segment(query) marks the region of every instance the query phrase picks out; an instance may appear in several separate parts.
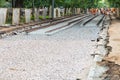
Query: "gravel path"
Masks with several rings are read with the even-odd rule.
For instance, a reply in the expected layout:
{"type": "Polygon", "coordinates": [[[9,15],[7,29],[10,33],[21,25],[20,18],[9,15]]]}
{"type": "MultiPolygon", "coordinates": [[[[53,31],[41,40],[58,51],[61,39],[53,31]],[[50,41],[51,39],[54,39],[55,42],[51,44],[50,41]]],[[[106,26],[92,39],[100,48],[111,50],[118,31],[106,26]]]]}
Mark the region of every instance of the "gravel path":
{"type": "Polygon", "coordinates": [[[36,33],[37,34],[19,35],[3,39],[0,40],[0,80],[75,80],[78,78],[82,80],[86,80],[87,78],[88,72],[93,61],[92,56],[91,58],[90,54],[93,54],[95,42],[90,41],[93,40],[94,40],[98,37],[97,32],[98,34],[98,29],[95,27],[82,27],[78,26],[81,24],[77,24],[71,28],[60,32],[51,36],[46,36],[36,33]]]}

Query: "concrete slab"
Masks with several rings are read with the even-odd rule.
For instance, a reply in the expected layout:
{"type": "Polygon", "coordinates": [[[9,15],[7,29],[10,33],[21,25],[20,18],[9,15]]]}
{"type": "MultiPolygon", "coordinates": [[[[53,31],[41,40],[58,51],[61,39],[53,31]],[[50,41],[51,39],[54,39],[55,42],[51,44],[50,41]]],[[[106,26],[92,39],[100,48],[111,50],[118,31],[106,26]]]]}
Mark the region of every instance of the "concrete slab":
{"type": "Polygon", "coordinates": [[[29,23],[31,20],[31,16],[32,10],[30,9],[25,9],[25,19],[26,23],[29,23]]]}
{"type": "Polygon", "coordinates": [[[7,8],[0,8],[0,26],[4,26],[6,22],[7,12],[7,8]]]}
{"type": "Polygon", "coordinates": [[[13,8],[13,11],[12,22],[13,25],[19,24],[20,20],[20,8],[13,8]]]}

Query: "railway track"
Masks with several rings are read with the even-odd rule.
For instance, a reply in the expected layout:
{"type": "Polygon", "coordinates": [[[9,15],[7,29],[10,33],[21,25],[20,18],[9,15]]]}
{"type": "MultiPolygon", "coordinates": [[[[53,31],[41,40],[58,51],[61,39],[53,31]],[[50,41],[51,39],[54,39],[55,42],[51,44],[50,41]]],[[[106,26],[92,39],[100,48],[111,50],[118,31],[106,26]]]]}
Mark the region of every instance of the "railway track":
{"type": "Polygon", "coordinates": [[[92,17],[83,23],[83,25],[85,25],[91,21],[99,15],[94,15],[96,16],[92,17]]]}
{"type": "Polygon", "coordinates": [[[105,16],[103,15],[96,15],[95,17],[91,18],[91,19],[86,21],[84,24],[84,26],[99,26],[100,24],[103,20],[105,16]]]}
{"type": "Polygon", "coordinates": [[[85,15],[77,15],[75,16],[68,17],[66,18],[62,18],[51,20],[44,21],[40,22],[38,22],[32,23],[34,22],[23,24],[10,26],[7,28],[2,29],[0,30],[0,34],[1,38],[6,36],[15,35],[19,33],[26,32],[27,33],[40,29],[46,28],[51,26],[54,25],[67,21],[80,17],[85,15]]]}
{"type": "Polygon", "coordinates": [[[91,17],[90,14],[89,16],[85,16],[79,19],[72,21],[69,22],[65,25],[51,30],[46,31],[45,33],[47,34],[59,32],[59,30],[61,30],[72,27],[74,25],[81,22],[85,19],[91,17]]]}
{"type": "MultiPolygon", "coordinates": [[[[85,18],[91,16],[89,15],[81,17],[80,18],[75,20],[69,21],[64,25],[63,25],[59,27],[57,27],[53,29],[47,31],[44,33],[48,33],[53,31],[58,30],[62,28],[66,27],[72,24],[72,23],[76,23],[78,20],[79,22],[85,18]]],[[[29,32],[31,32],[35,30],[39,30],[37,29],[40,28],[39,26],[38,28],[34,28],[30,30],[26,31],[29,32]]],[[[48,25],[51,26],[56,25],[54,23],[50,25],[48,25]]],[[[61,22],[56,23],[59,24],[61,22]]],[[[46,27],[45,25],[44,27],[46,27]]],[[[65,21],[64,22],[65,24],[65,21]]],[[[48,26],[47,26],[47,27],[48,27],[48,26]]]]}
{"type": "Polygon", "coordinates": [[[72,21],[65,25],[57,28],[58,28],[52,29],[45,32],[47,34],[49,35],[60,31],[60,30],[63,30],[67,28],[69,28],[74,25],[73,25],[81,22],[81,24],[84,23],[84,20],[86,20],[87,19],[87,24],[86,21],[85,22],[87,25],[89,25],[89,22],[94,21],[94,19],[100,17],[100,19],[97,20],[97,23],[95,23],[93,24],[93,27],[95,24],[96,26],[100,26],[102,24],[103,24],[102,21],[104,19],[105,16],[101,16],[102,15],[98,16],[97,14],[96,16],[92,16],[90,15],[90,16],[87,16],[79,19],[77,20],[72,21]],[[83,21],[83,22],[82,22],[83,21]]]}
{"type": "MultiPolygon", "coordinates": [[[[99,16],[84,15],[75,15],[77,16],[73,16],[65,18],[60,18],[52,20],[48,20],[40,22],[33,22],[24,24],[16,25],[9,26],[8,28],[0,29],[0,34],[1,38],[7,36],[13,35],[17,35],[17,34],[25,32],[25,33],[29,33],[37,30],[49,28],[53,26],[55,26],[59,24],[61,24],[59,27],[56,27],[52,29],[50,29],[46,31],[45,30],[45,34],[50,34],[55,33],[60,31],[58,30],[66,29],[69,25],[69,27],[82,21],[85,19],[88,19],[87,23],[84,24],[86,24],[90,22],[99,16]],[[63,25],[60,23],[62,23],[66,23],[63,25]]],[[[102,20],[104,18],[101,18],[98,22],[102,20]]]]}
{"type": "MultiPolygon", "coordinates": [[[[29,33],[29,35],[19,35],[11,37],[10,37],[0,40],[1,42],[1,46],[4,46],[0,49],[5,48],[4,53],[6,55],[1,54],[3,61],[5,57],[10,57],[9,60],[2,62],[0,63],[8,64],[7,66],[6,65],[4,66],[3,64],[3,77],[6,77],[6,74],[9,73],[8,75],[12,74],[13,73],[12,70],[14,69],[18,71],[18,70],[22,70],[21,69],[18,64],[17,69],[15,68],[13,63],[13,68],[9,63],[11,62],[15,63],[20,61],[22,63],[21,66],[25,67],[26,70],[25,71],[29,71],[31,74],[31,70],[27,70],[28,69],[32,69],[33,67],[37,67],[35,70],[37,71],[37,70],[41,71],[38,73],[41,73],[47,76],[46,72],[46,68],[44,66],[48,67],[47,69],[47,73],[52,74],[54,73],[58,75],[63,75],[62,79],[63,78],[66,79],[70,79],[74,80],[83,78],[81,77],[75,76],[79,74],[80,74],[80,76],[86,77],[86,75],[89,70],[89,67],[92,65],[89,63],[92,63],[92,59],[90,55],[93,51],[93,47],[94,43],[90,41],[92,40],[90,39],[95,39],[98,37],[96,36],[98,32],[96,27],[87,28],[83,26],[81,29],[80,24],[83,22],[80,22],[80,23],[70,27],[70,28],[54,35],[47,37],[49,36],[40,35],[39,33],[37,34],[33,34],[29,33]],[[71,71],[72,68],[73,72],[72,75],[70,72],[68,75],[68,71],[71,71]],[[62,71],[60,73],[58,72],[55,73],[58,69],[62,71]],[[65,66],[67,70],[63,73],[61,73],[65,70],[65,66]],[[51,72],[51,68],[53,68],[54,69],[52,73],[51,72]],[[29,60],[30,63],[29,63],[24,61],[29,60]],[[32,64],[36,64],[32,66],[28,66],[32,64]],[[75,75],[74,79],[70,76],[74,76],[75,75]],[[46,64],[46,62],[48,62],[51,64],[46,64]],[[41,68],[38,67],[36,66],[40,65],[41,68]],[[75,64],[76,64],[76,62],[80,64],[74,65],[75,64]],[[65,65],[65,63],[68,63],[70,64],[65,65]],[[86,57],[84,59],[84,61],[82,57],[86,57]],[[66,66],[69,66],[69,70],[67,67],[66,66]],[[6,67],[8,68],[4,69],[4,67],[6,67]],[[67,78],[66,77],[67,75],[69,77],[67,78]],[[82,69],[84,68],[84,72],[82,69]],[[62,74],[66,74],[65,76],[62,74]],[[89,58],[89,61],[85,61],[88,60],[89,58]],[[63,59],[65,62],[64,64],[63,59]],[[23,66],[26,65],[27,63],[27,66],[23,66]],[[78,71],[82,70],[81,72],[78,71]],[[7,69],[11,68],[10,69],[10,70],[7,69]],[[8,72],[5,71],[8,70],[8,72]],[[85,56],[80,56],[83,55],[85,56]],[[71,63],[73,64],[72,66],[71,63]],[[14,41],[14,45],[13,43],[14,41]],[[17,50],[17,54],[16,52],[17,50]],[[28,54],[29,52],[29,56],[28,54]],[[71,60],[72,62],[70,62],[71,60]],[[59,67],[60,65],[60,69],[59,67]],[[63,52],[60,52],[61,51],[63,52]],[[37,62],[38,61],[40,62],[37,62]],[[34,63],[31,63],[32,62],[34,63]],[[55,62],[57,63],[54,63],[55,62]],[[86,65],[87,64],[89,65],[86,65]],[[61,66],[62,65],[64,66],[61,66]],[[56,68],[57,67],[59,68],[56,68]],[[42,71],[43,70],[45,71],[42,71]]],[[[49,76],[49,80],[50,79],[53,77],[55,78],[53,80],[57,79],[61,79],[62,76],[49,76]]],[[[32,33],[39,31],[38,32],[42,31],[43,30],[41,28],[41,30],[33,31],[32,33]]],[[[22,73],[22,72],[17,75],[24,76],[22,73]]],[[[85,20],[89,17],[87,17],[83,19],[85,20]]],[[[67,22],[72,22],[72,20],[71,20],[67,22]]],[[[86,80],[87,79],[82,79],[84,80],[86,80]]],[[[74,24],[76,22],[75,20],[74,24]]],[[[81,20],[77,21],[78,22],[81,20]]],[[[62,24],[64,23],[59,23],[62,24]]],[[[14,75],[13,76],[14,78],[14,75]]]]}
{"type": "Polygon", "coordinates": [[[8,29],[12,28],[10,29],[17,29],[25,27],[33,26],[38,25],[49,23],[53,23],[58,21],[66,19],[64,20],[66,20],[73,17],[73,18],[79,16],[83,16],[81,15],[77,15],[75,16],[68,16],[60,18],[57,18],[53,20],[50,19],[41,21],[37,21],[33,22],[33,21],[29,23],[20,24],[16,25],[4,26],[0,26],[0,32],[1,32],[6,29],[10,30],[8,29]]]}

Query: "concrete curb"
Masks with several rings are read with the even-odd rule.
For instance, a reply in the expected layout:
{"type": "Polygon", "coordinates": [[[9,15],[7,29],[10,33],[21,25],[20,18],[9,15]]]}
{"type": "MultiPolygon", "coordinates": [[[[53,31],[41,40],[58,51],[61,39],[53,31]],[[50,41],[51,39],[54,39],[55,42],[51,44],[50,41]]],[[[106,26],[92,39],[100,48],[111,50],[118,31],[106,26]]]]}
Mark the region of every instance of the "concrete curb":
{"type": "Polygon", "coordinates": [[[103,80],[103,78],[101,77],[109,68],[108,67],[104,65],[103,67],[103,65],[99,65],[98,62],[102,62],[103,59],[109,52],[107,48],[108,40],[109,40],[108,31],[110,23],[107,16],[106,16],[105,20],[104,18],[103,26],[101,26],[101,30],[99,34],[98,43],[97,41],[96,49],[94,53],[95,57],[94,56],[94,61],[93,65],[90,70],[87,80],[103,80]]]}

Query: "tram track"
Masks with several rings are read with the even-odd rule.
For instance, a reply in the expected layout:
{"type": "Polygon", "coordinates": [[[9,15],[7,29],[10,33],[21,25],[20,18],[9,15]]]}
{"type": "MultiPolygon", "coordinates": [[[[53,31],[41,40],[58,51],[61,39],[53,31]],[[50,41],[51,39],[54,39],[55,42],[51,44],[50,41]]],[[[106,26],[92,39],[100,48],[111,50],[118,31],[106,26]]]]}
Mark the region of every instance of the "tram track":
{"type": "Polygon", "coordinates": [[[83,25],[85,25],[91,21],[99,15],[94,15],[96,16],[92,17],[83,23],[83,25]]]}
{"type": "Polygon", "coordinates": [[[103,20],[105,16],[103,15],[96,15],[96,16],[85,22],[84,25],[85,26],[99,26],[102,21],[103,20]],[[95,25],[93,25],[93,24],[94,24],[95,25]]]}
{"type": "Polygon", "coordinates": [[[0,32],[2,32],[2,30],[6,29],[4,28],[10,29],[10,28],[14,30],[15,29],[17,29],[31,26],[40,25],[48,23],[54,23],[58,21],[69,20],[69,18],[72,19],[70,18],[75,18],[79,16],[84,16],[82,15],[78,15],[74,16],[68,16],[60,18],[58,18],[51,20],[51,19],[40,21],[34,21],[36,22],[33,21],[29,23],[20,24],[16,25],[4,26],[0,26],[0,32]]]}
{"type": "Polygon", "coordinates": [[[47,31],[46,32],[46,33],[50,33],[51,32],[56,31],[63,28],[74,25],[75,24],[79,23],[85,19],[90,17],[92,16],[86,16],[84,17],[83,17],[77,20],[72,21],[65,25],[51,30],[47,31]]]}
{"type": "MultiPolygon", "coordinates": [[[[96,39],[98,34],[97,27],[93,27],[89,28],[84,27],[84,25],[81,29],[80,24],[83,22],[79,22],[81,23],[71,26],[70,28],[58,33],[51,36],[42,35],[36,32],[39,32],[39,30],[37,31],[32,31],[34,32],[27,34],[29,35],[18,35],[11,37],[10,37],[3,39],[0,40],[1,42],[1,47],[2,45],[4,49],[5,47],[4,54],[5,55],[1,54],[3,60],[6,56],[11,58],[8,58],[10,59],[6,61],[6,60],[1,63],[7,64],[9,64],[2,67],[9,67],[6,69],[3,68],[3,74],[2,72],[3,77],[6,77],[7,73],[10,73],[7,75],[10,75],[14,69],[17,70],[21,70],[23,69],[19,68],[19,65],[16,67],[9,65],[10,62],[16,63],[17,66],[16,60],[17,62],[21,61],[21,66],[24,66],[26,72],[27,70],[29,74],[32,71],[28,69],[32,69],[34,67],[36,67],[35,71],[41,71],[37,74],[41,73],[48,77],[50,79],[52,78],[53,80],[57,79],[61,79],[61,77],[68,80],[73,79],[71,80],[81,79],[86,80],[87,77],[86,77],[92,62],[92,59],[90,55],[91,54],[94,52],[94,48],[93,50],[95,43],[90,41],[92,40],[90,39],[96,39]],[[48,76],[49,74],[53,74],[55,73],[55,75],[53,76],[48,76]],[[58,67],[61,72],[58,72],[58,67]],[[54,70],[52,71],[51,72],[51,67],[54,70]],[[71,71],[72,73],[72,74],[67,72],[71,71]],[[77,75],[80,74],[80,77],[75,75],[77,75]],[[46,64],[46,62],[49,62],[49,64],[46,64]],[[31,34],[35,32],[36,34],[31,34]],[[29,62],[25,60],[29,60],[30,64],[29,62]],[[31,65],[33,64],[36,64],[32,66],[31,65]],[[55,76],[58,75],[61,75],[61,76],[55,76]],[[71,76],[75,76],[76,77],[71,77],[71,76]],[[31,64],[31,61],[32,62],[34,63],[31,64]],[[69,66],[69,68],[67,67],[65,66],[69,66]],[[11,69],[9,70],[7,70],[7,69],[11,69]],[[84,59],[82,58],[85,57],[84,59]],[[39,67],[37,66],[40,65],[39,67]],[[65,75],[62,74],[67,74],[65,75]],[[17,54],[16,52],[17,50],[17,54]],[[29,52],[29,56],[28,54],[29,52]],[[27,63],[27,67],[26,65],[27,63]],[[83,69],[84,67],[84,71],[83,69]],[[46,72],[47,70],[47,74],[46,72]]],[[[23,76],[24,76],[21,71],[18,75],[23,76]]],[[[40,79],[40,80],[42,79],[42,75],[40,79]]],[[[83,19],[86,20],[86,19],[87,18],[83,19]]]]}
{"type": "MultiPolygon", "coordinates": [[[[62,28],[66,27],[72,24],[73,23],[77,22],[78,20],[80,22],[81,21],[85,18],[91,16],[89,15],[85,16],[79,18],[81,19],[71,20],[73,21],[68,21],[67,24],[63,25],[59,27],[57,27],[53,29],[47,31],[44,33],[48,33],[53,31],[58,30],[62,28]]],[[[36,27],[35,29],[31,29],[30,31],[28,29],[28,32],[32,32],[32,31],[37,30],[36,27]]],[[[48,26],[51,26],[56,25],[54,23],[50,25],[48,26]]],[[[60,22],[56,23],[59,24],[59,23],[60,22]]],[[[65,21],[64,22],[65,24],[65,21]]]]}
{"type": "MultiPolygon", "coordinates": [[[[82,20],[86,20],[87,18],[87,23],[85,21],[86,25],[88,22],[89,25],[89,21],[90,22],[96,18],[100,16],[97,15],[95,16],[90,16],[84,17],[80,19],[73,21],[72,21],[65,25],[57,28],[46,31],[47,36],[48,35],[61,31],[59,30],[63,30],[67,28],[71,28],[69,27],[74,25],[83,21],[83,23],[85,22],[82,20]]],[[[103,20],[105,16],[103,16],[98,20],[97,21],[97,25],[98,25],[102,24],[102,20],[103,20]]],[[[95,22],[95,24],[96,24],[96,23],[95,22]]]]}
{"type": "Polygon", "coordinates": [[[39,22],[34,22],[22,24],[17,25],[13,25],[7,26],[7,29],[6,26],[2,26],[0,30],[0,35],[2,39],[3,36],[12,35],[15,33],[15,34],[19,33],[26,32],[29,30],[30,31],[40,29],[49,27],[49,25],[55,25],[59,23],[61,23],[65,21],[68,21],[75,18],[83,16],[83,13],[82,15],[70,16],[71,17],[59,18],[51,20],[47,20],[39,22]],[[45,25],[46,24],[48,25],[45,25]]]}
{"type": "MultiPolygon", "coordinates": [[[[32,23],[21,24],[17,26],[15,26],[15,25],[11,27],[12,26],[8,26],[10,27],[2,30],[0,30],[0,34],[1,38],[7,36],[16,35],[20,33],[29,33],[33,32],[37,30],[49,28],[53,26],[57,26],[56,25],[60,24],[62,25],[59,25],[59,27],[52,28],[47,30],[46,32],[45,30],[45,34],[49,34],[58,32],[63,29],[66,29],[68,27],[69,29],[69,27],[74,25],[75,24],[82,22],[84,19],[88,19],[87,23],[91,22],[93,20],[99,16],[84,15],[75,15],[77,16],[68,17],[63,19],[63,18],[56,19],[52,20],[48,20],[40,22],[34,22],[36,23],[30,22],[32,23]],[[61,23],[65,23],[64,24],[63,26],[61,23]]],[[[98,22],[102,22],[100,21],[104,18],[100,18],[102,19],[98,20],[98,22]]]]}

